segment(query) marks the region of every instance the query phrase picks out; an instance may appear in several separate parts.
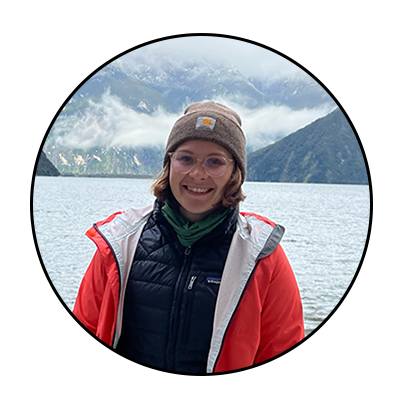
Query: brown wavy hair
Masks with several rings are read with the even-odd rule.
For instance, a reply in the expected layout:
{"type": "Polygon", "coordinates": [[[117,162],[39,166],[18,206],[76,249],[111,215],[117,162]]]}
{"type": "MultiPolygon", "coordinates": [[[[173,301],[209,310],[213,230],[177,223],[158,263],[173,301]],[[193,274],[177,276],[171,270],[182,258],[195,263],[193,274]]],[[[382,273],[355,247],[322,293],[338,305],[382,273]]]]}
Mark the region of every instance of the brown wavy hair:
{"type": "MultiPolygon", "coordinates": [[[[236,208],[240,202],[244,200],[246,196],[244,194],[242,190],[243,177],[240,169],[235,165],[235,166],[230,179],[225,186],[221,202],[213,206],[217,207],[220,206],[228,208],[236,208]]],[[[170,161],[168,160],[165,166],[155,178],[155,181],[152,185],[152,191],[154,195],[159,201],[163,202],[174,199],[169,183],[169,179],[170,161]]]]}

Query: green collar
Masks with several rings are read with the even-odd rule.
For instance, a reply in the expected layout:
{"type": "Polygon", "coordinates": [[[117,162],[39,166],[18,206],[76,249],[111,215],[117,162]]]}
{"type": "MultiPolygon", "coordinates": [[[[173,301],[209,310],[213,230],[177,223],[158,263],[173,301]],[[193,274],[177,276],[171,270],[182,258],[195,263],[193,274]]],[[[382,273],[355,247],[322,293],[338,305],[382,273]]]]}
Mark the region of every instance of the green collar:
{"type": "Polygon", "coordinates": [[[163,215],[172,226],[176,232],[180,243],[186,247],[190,246],[198,240],[210,232],[222,222],[227,217],[231,210],[228,208],[219,208],[206,217],[204,220],[196,222],[191,222],[179,213],[179,206],[172,203],[166,202],[161,210],[163,215]]]}

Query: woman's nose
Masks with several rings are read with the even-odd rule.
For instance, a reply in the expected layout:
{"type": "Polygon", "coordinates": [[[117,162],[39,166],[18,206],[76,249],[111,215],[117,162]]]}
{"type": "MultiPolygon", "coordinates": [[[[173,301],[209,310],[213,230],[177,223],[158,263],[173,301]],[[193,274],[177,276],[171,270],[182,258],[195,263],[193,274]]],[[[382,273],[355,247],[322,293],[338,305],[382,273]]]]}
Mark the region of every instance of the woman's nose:
{"type": "Polygon", "coordinates": [[[195,165],[191,171],[189,173],[190,176],[198,178],[207,178],[208,176],[207,172],[205,170],[203,163],[203,161],[197,161],[195,165]]]}

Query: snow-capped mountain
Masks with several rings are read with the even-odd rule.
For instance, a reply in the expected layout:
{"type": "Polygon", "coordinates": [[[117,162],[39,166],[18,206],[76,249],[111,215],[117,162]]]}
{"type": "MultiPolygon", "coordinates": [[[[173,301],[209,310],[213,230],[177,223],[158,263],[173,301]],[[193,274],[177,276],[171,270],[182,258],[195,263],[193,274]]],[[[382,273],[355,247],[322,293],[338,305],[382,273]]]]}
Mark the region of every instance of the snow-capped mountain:
{"type": "Polygon", "coordinates": [[[327,92],[315,81],[305,73],[300,79],[289,78],[273,79],[245,76],[235,65],[219,64],[200,60],[180,62],[161,58],[156,60],[126,59],[122,57],[102,69],[84,83],[73,95],[60,114],[51,129],[44,147],[46,154],[61,173],[92,174],[117,171],[122,174],[155,174],[160,166],[163,146],[173,121],[181,115],[187,105],[195,101],[214,100],[239,108],[238,112],[248,115],[248,145],[251,150],[265,146],[332,110],[336,105],[327,92]],[[284,118],[290,113],[305,116],[297,122],[300,126],[290,125],[291,118],[284,118]],[[260,118],[261,123],[252,122],[251,117],[260,118]]]}
{"type": "Polygon", "coordinates": [[[134,65],[130,64],[126,65],[120,65],[120,70],[124,71],[131,79],[144,83],[161,94],[164,100],[163,107],[169,111],[176,112],[189,102],[200,101],[221,97],[225,97],[236,101],[241,105],[252,108],[258,107],[265,103],[263,95],[236,67],[217,64],[213,64],[203,61],[192,61],[182,64],[175,63],[165,60],[162,66],[144,64],[134,65]]]}

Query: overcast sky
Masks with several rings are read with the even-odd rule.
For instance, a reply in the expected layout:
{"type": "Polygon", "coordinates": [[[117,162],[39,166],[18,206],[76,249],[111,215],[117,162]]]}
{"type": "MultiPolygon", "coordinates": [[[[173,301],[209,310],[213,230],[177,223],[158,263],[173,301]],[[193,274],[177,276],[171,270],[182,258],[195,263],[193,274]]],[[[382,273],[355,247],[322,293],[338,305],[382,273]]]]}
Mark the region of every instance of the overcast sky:
{"type": "Polygon", "coordinates": [[[297,78],[308,76],[303,70],[285,58],[263,47],[240,40],[220,37],[200,36],[193,36],[170,39],[161,41],[139,48],[124,56],[127,59],[134,59],[137,57],[146,57],[156,62],[158,57],[166,57],[172,60],[188,60],[195,59],[208,60],[237,66],[242,73],[247,76],[260,76],[272,78],[286,76],[299,77],[297,78]]]}

